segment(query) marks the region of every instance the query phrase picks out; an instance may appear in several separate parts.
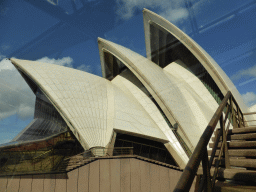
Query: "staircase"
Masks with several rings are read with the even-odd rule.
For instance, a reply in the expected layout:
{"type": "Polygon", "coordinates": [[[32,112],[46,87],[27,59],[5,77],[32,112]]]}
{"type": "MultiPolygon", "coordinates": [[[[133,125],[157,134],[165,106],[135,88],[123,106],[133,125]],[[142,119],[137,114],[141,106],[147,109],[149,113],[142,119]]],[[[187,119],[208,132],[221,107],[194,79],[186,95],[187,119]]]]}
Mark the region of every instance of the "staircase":
{"type": "MultiPolygon", "coordinates": [[[[231,167],[243,168],[247,170],[256,170],[256,126],[252,126],[254,127],[234,128],[233,130],[229,130],[227,137],[228,152],[230,164],[231,167]]],[[[215,156],[217,157],[219,155],[220,141],[218,145],[218,149],[216,152],[215,156]]],[[[210,148],[213,148],[214,143],[209,143],[210,148]]],[[[212,151],[208,151],[208,154],[212,155],[211,154],[212,151]]],[[[215,137],[211,139],[215,142],[215,137]]],[[[225,164],[221,161],[221,165],[225,164]]],[[[217,130],[216,129],[215,134],[216,136],[216,131],[219,131],[217,130]]]]}
{"type": "Polygon", "coordinates": [[[248,126],[248,121],[245,121],[244,115],[255,115],[256,113],[245,113],[243,114],[237,103],[231,93],[232,92],[228,92],[222,101],[202,135],[190,159],[179,180],[174,191],[177,192],[184,191],[188,191],[190,188],[194,178],[197,174],[197,183],[195,191],[216,192],[230,191],[243,192],[256,191],[256,126],[248,126]],[[221,127],[217,129],[215,128],[217,124],[221,127]],[[228,129],[232,123],[233,129],[228,129]],[[210,139],[214,142],[209,144],[210,139]],[[207,150],[207,145],[211,150],[207,150]]]}
{"type": "MultiPolygon", "coordinates": [[[[218,181],[216,182],[216,186],[214,191],[242,191],[240,192],[249,191],[256,191],[256,126],[250,126],[252,127],[235,128],[228,131],[227,138],[227,143],[229,162],[226,166],[225,157],[221,158],[218,163],[219,165],[217,177],[218,181]]],[[[217,164],[218,158],[220,152],[221,142],[218,142],[217,148],[213,162],[213,166],[210,171],[212,176],[213,176],[215,168],[214,166],[217,164]]],[[[211,137],[213,142],[216,140],[216,136],[220,129],[215,130],[215,137],[211,137]]],[[[203,174],[203,170],[199,166],[198,175],[203,174]]],[[[214,143],[210,143],[208,147],[212,148],[214,147],[214,143]]],[[[212,149],[208,151],[209,157],[212,153],[212,149]]],[[[220,139],[222,142],[222,135],[220,139]]]]}
{"type": "Polygon", "coordinates": [[[85,160],[84,160],[82,155],[81,154],[77,154],[77,155],[66,158],[64,158],[58,168],[58,172],[59,171],[65,172],[70,171],[77,167],[85,162],[85,160]]]}

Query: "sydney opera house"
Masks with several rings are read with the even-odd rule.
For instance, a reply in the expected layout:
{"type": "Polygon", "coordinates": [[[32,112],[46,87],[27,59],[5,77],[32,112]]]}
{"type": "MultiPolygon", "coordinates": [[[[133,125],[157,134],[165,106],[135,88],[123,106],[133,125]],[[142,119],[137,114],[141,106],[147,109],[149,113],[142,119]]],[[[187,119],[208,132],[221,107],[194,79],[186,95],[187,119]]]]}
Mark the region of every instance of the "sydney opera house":
{"type": "Polygon", "coordinates": [[[144,9],[143,13],[146,49],[146,58],[124,47],[98,37],[99,52],[103,78],[83,71],[56,65],[25,60],[10,59],[36,96],[34,120],[10,142],[0,145],[0,169],[1,179],[0,185],[4,186],[11,179],[12,184],[8,184],[14,191],[17,185],[25,191],[28,186],[31,191],[36,191],[40,188],[58,191],[98,191],[103,188],[107,191],[119,191],[123,189],[130,191],[143,191],[156,189],[160,187],[162,191],[170,191],[174,187],[207,125],[227,92],[231,91],[242,111],[250,111],[243,102],[239,93],[231,81],[218,65],[197,43],[175,26],[163,18],[148,10],[144,9]]]}

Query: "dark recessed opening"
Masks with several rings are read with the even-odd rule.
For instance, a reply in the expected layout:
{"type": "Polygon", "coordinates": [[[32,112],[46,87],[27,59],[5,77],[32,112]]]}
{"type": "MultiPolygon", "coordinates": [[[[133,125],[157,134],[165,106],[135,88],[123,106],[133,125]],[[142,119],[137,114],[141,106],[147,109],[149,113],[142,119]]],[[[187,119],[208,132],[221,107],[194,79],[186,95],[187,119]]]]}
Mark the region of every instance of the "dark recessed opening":
{"type": "MultiPolygon", "coordinates": [[[[133,147],[133,154],[155,160],[159,161],[173,165],[178,166],[174,159],[166,148],[164,144],[160,142],[148,139],[135,136],[126,134],[117,133],[115,144],[114,146],[115,148],[120,147],[133,147]]],[[[117,155],[119,154],[114,154],[117,155]]]]}
{"type": "Polygon", "coordinates": [[[186,68],[189,71],[199,78],[200,80],[208,90],[217,102],[220,103],[224,97],[218,86],[217,86],[215,82],[207,71],[195,56],[191,53],[189,49],[185,46],[175,37],[167,31],[155,23],[150,23],[150,32],[151,60],[158,65],[163,68],[173,62],[180,59],[183,63],[182,67],[186,68]]]}

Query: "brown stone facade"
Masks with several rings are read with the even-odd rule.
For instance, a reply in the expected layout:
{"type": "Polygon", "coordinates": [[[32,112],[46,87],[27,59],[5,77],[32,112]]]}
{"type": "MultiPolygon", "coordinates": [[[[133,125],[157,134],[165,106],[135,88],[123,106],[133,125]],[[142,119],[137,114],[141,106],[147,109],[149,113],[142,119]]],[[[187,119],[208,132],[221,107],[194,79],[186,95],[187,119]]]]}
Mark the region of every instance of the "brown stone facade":
{"type": "MultiPolygon", "coordinates": [[[[23,175],[22,176],[4,177],[0,177],[0,191],[3,192],[7,191],[14,192],[59,192],[150,192],[169,192],[173,190],[183,171],[176,167],[166,165],[162,163],[143,158],[135,157],[122,157],[118,158],[98,158],[91,162],[64,174],[23,175]]],[[[191,189],[195,189],[195,181],[191,189]]]]}

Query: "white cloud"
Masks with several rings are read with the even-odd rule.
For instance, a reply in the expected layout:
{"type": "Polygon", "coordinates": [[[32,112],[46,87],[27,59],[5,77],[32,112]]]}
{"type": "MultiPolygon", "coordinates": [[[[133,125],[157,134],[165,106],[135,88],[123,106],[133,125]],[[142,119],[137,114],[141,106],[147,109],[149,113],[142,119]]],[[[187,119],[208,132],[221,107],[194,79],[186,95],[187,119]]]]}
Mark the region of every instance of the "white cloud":
{"type": "MultiPolygon", "coordinates": [[[[126,20],[131,18],[134,14],[136,10],[142,10],[143,8],[154,9],[159,9],[158,14],[170,21],[174,23],[187,18],[189,15],[188,11],[185,6],[184,1],[176,0],[116,0],[117,6],[116,14],[122,19],[126,20]]],[[[200,8],[206,0],[203,0],[199,1],[191,2],[194,3],[193,7],[195,10],[195,15],[200,9],[200,8]]]]}
{"type": "Polygon", "coordinates": [[[0,61],[1,59],[0,66],[0,72],[3,70],[12,70],[10,71],[15,70],[15,68],[12,64],[9,59],[5,58],[4,56],[0,56],[0,61]]]}
{"type": "Polygon", "coordinates": [[[0,57],[3,59],[0,62],[0,119],[3,119],[15,114],[17,114],[19,118],[24,119],[30,118],[34,115],[34,110],[35,96],[27,84],[24,80],[19,73],[7,58],[0,57]]]}
{"type": "Polygon", "coordinates": [[[249,107],[256,104],[256,94],[253,92],[247,92],[247,93],[242,95],[243,99],[245,102],[249,107]]]}
{"type": "MultiPolygon", "coordinates": [[[[0,119],[3,119],[13,115],[17,114],[19,118],[23,120],[33,117],[34,113],[35,99],[35,95],[17,70],[15,68],[11,62],[4,56],[0,54],[0,119]]],[[[69,67],[73,67],[72,62],[73,64],[73,59],[70,57],[64,57],[61,59],[53,59],[46,57],[41,58],[36,61],[69,67]]],[[[83,70],[89,70],[89,67],[81,64],[80,69],[83,70]]]]}
{"type": "Polygon", "coordinates": [[[33,107],[29,106],[24,103],[25,104],[21,104],[19,108],[18,114],[21,119],[26,119],[27,117],[31,117],[34,113],[34,104],[33,107]]]}
{"type": "Polygon", "coordinates": [[[0,53],[0,61],[5,58],[7,58],[5,56],[0,53]]]}
{"type": "Polygon", "coordinates": [[[89,65],[82,64],[82,66],[81,64],[78,68],[77,66],[77,69],[80,70],[88,72],[91,72],[91,69],[89,65]]]}
{"type": "Polygon", "coordinates": [[[256,104],[252,106],[250,108],[251,113],[252,112],[256,112],[256,104]]]}
{"type": "Polygon", "coordinates": [[[58,0],[46,0],[53,5],[58,5],[58,0]]]}
{"type": "Polygon", "coordinates": [[[239,83],[239,86],[242,86],[252,82],[256,80],[256,78],[252,78],[252,79],[245,81],[241,83],[239,83]]]}
{"type": "Polygon", "coordinates": [[[169,9],[162,13],[160,13],[161,16],[166,19],[172,22],[175,22],[179,20],[187,18],[189,15],[188,10],[184,8],[178,8],[176,9],[169,9]]]}
{"type": "Polygon", "coordinates": [[[72,62],[73,64],[73,59],[70,57],[64,57],[61,59],[56,59],[52,58],[52,59],[47,57],[43,57],[43,58],[37,60],[38,62],[47,63],[59,65],[73,68],[72,62]]]}
{"type": "Polygon", "coordinates": [[[243,77],[256,77],[256,64],[255,66],[245,69],[243,69],[239,71],[234,75],[232,75],[231,79],[234,80],[238,80],[242,78],[243,77]]]}

